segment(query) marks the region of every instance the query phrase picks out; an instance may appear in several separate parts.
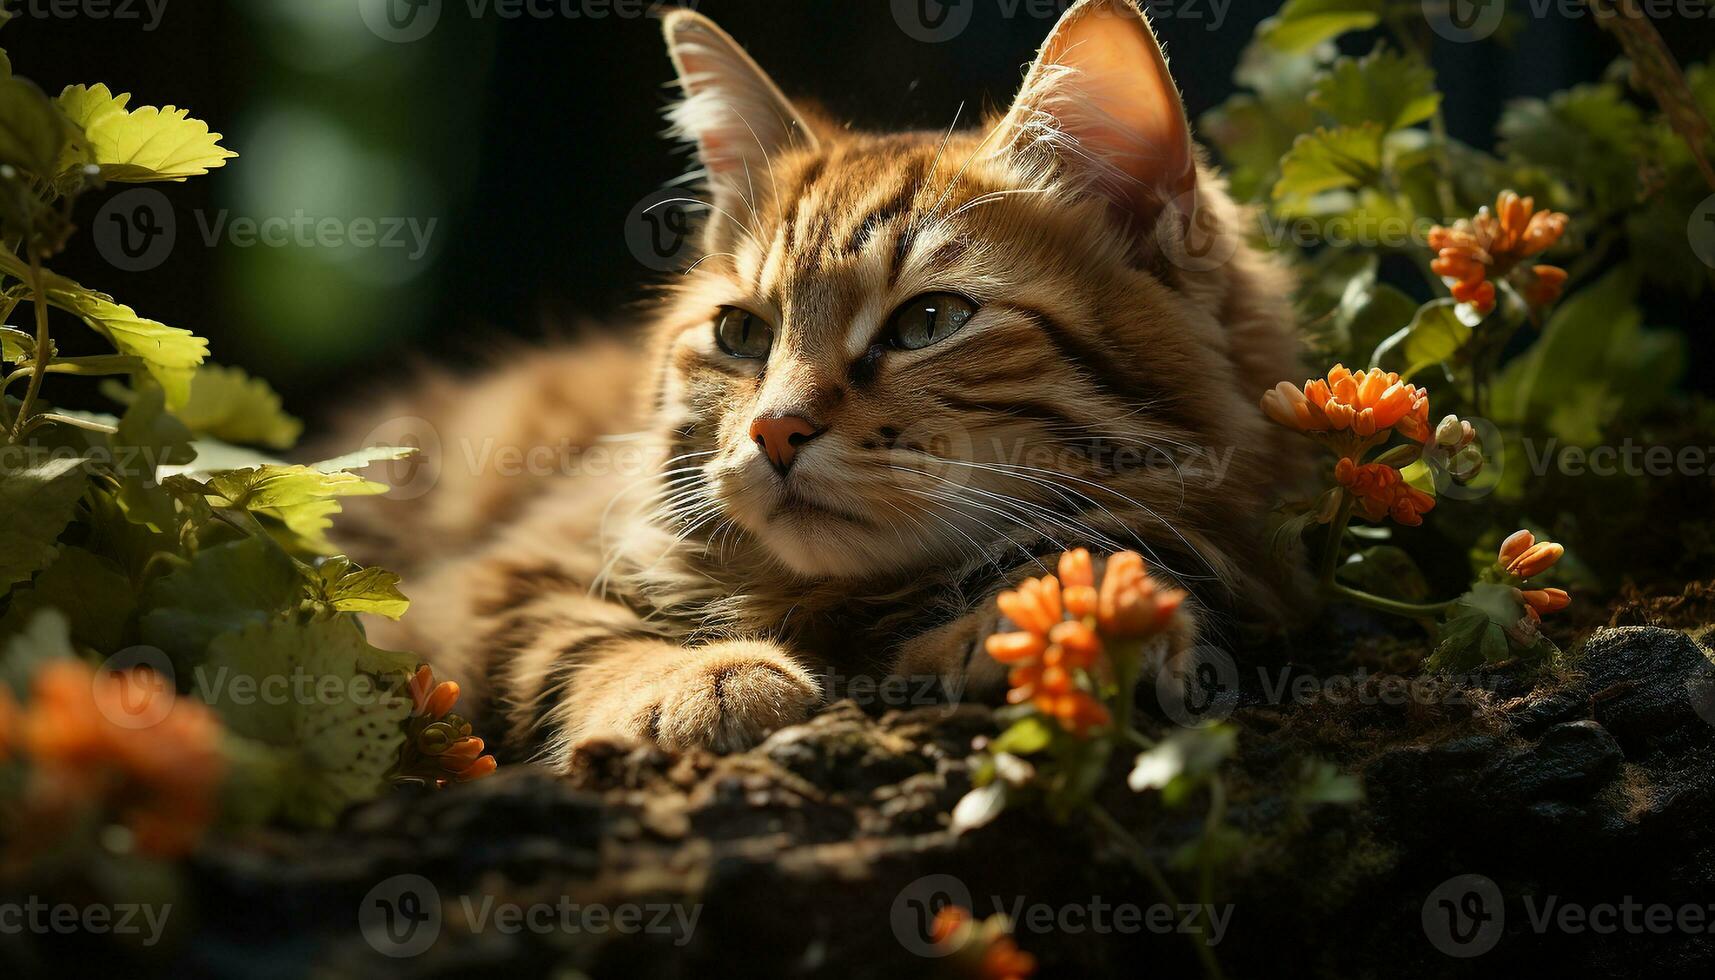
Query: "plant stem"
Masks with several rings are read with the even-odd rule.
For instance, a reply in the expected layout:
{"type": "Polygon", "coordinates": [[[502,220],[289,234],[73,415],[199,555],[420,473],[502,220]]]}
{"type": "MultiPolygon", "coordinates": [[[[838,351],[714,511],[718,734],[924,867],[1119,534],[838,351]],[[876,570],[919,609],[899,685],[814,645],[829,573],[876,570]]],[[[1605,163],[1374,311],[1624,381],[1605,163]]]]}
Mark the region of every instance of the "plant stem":
{"type": "MultiPolygon", "coordinates": [[[[1151,885],[1164,902],[1177,908],[1181,903],[1175,891],[1139,841],[1099,804],[1091,803],[1087,810],[1093,820],[1126,855],[1129,861],[1151,885]]],[[[1207,942],[1200,940],[1195,934],[1187,934],[1187,939],[1191,943],[1207,977],[1211,980],[1224,980],[1224,975],[1207,942]]]]}
{"type": "Polygon", "coordinates": [[[41,412],[32,417],[24,426],[24,432],[27,433],[44,424],[57,423],[84,430],[114,435],[119,430],[114,426],[49,412],[41,412]]]}
{"type": "Polygon", "coordinates": [[[1324,587],[1333,586],[1339,562],[1339,554],[1344,533],[1350,521],[1354,505],[1354,501],[1350,492],[1342,488],[1340,502],[1335,518],[1330,524],[1319,573],[1319,581],[1324,587]]]}
{"type": "Polygon", "coordinates": [[[41,282],[41,269],[39,259],[32,248],[29,254],[30,287],[36,314],[36,345],[34,371],[12,429],[12,439],[14,443],[21,439],[51,360],[51,338],[49,332],[49,314],[47,298],[41,282]]]}
{"type": "Polygon", "coordinates": [[[1334,582],[1324,583],[1324,587],[1332,596],[1380,611],[1409,618],[1418,619],[1438,617],[1446,613],[1455,601],[1425,604],[1417,604],[1384,598],[1334,582]]]}

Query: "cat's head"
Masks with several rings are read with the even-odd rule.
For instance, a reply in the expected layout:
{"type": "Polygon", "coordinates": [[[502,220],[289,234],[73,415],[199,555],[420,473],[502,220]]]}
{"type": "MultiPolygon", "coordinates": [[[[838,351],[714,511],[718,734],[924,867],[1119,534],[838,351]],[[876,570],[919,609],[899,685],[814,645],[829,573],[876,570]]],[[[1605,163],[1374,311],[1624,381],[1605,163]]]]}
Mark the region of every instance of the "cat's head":
{"type": "Polygon", "coordinates": [[[1236,236],[1234,207],[1199,164],[1180,99],[1148,21],[1132,0],[1080,0],[1063,15],[1005,115],[936,132],[868,134],[833,124],[790,102],[740,46],[702,15],[671,14],[664,27],[686,99],[671,111],[676,130],[698,150],[708,207],[700,261],[668,291],[660,337],[659,421],[675,449],[666,490],[671,520],[696,537],[749,536],[789,571],[810,578],[871,578],[963,559],[991,560],[1056,543],[1142,548],[1187,579],[1229,576],[1219,540],[1251,500],[1228,483],[1249,479],[1247,451],[1265,441],[1252,385],[1229,356],[1230,319],[1252,315],[1236,236]]]}

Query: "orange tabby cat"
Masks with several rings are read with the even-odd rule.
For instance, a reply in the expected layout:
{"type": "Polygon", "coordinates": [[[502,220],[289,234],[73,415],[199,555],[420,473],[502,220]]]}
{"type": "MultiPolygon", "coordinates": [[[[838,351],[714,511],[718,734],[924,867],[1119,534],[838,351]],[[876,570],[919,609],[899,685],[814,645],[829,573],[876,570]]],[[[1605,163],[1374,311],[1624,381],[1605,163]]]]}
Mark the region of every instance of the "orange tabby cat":
{"type": "Polygon", "coordinates": [[[391,409],[433,433],[434,492],[355,514],[378,552],[413,565],[413,613],[380,640],[426,653],[492,710],[513,744],[562,767],[583,739],[613,736],[730,750],[803,717],[857,678],[938,677],[950,691],[991,691],[999,675],[980,647],[997,627],[996,591],[1045,569],[1064,546],[1142,550],[1156,573],[1194,591],[1198,631],[1227,609],[1266,618],[1283,614],[1259,524],[1291,450],[1255,407],[1258,394],[1297,372],[1286,276],[1240,241],[1246,220],[1201,161],[1159,45],[1135,0],[1081,0],[1064,13],[1007,114],[968,131],[860,133],[792,104],[736,43],[705,17],[681,10],[665,19],[666,39],[686,97],[671,113],[678,132],[699,149],[709,206],[699,262],[660,296],[646,354],[614,346],[543,352],[476,383],[441,381],[391,409]],[[651,474],[584,465],[574,477],[496,464],[534,446],[594,447],[602,433],[640,431],[660,454],[651,474]]]}

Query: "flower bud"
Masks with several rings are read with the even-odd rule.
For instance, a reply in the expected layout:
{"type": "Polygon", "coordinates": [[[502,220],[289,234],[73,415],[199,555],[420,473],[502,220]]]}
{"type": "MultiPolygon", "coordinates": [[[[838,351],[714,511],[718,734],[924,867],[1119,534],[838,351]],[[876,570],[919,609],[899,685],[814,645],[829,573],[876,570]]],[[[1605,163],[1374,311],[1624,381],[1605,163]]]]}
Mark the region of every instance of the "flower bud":
{"type": "Polygon", "coordinates": [[[1486,462],[1480,450],[1475,445],[1467,445],[1456,453],[1449,464],[1449,470],[1455,481],[1463,484],[1476,478],[1481,472],[1486,462]]]}
{"type": "Polygon", "coordinates": [[[1522,579],[1529,579],[1546,571],[1559,561],[1564,553],[1563,546],[1550,542],[1543,542],[1533,546],[1521,555],[1507,567],[1508,573],[1522,579]]]}
{"type": "Polygon", "coordinates": [[[1529,530],[1520,530],[1511,535],[1503,541],[1498,552],[1498,563],[1503,569],[1508,567],[1536,543],[1534,535],[1529,530]]]}
{"type": "Polygon", "coordinates": [[[1450,414],[1441,421],[1436,430],[1435,437],[1436,442],[1440,447],[1451,449],[1460,445],[1463,438],[1466,427],[1456,415],[1450,414]]]}

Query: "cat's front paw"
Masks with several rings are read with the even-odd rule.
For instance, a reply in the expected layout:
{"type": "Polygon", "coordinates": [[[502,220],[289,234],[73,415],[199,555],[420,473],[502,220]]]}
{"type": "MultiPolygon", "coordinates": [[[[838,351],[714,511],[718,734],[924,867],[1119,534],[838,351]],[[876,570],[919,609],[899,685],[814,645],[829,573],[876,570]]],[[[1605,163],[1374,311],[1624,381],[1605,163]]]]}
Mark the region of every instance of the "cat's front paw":
{"type": "Polygon", "coordinates": [[[592,719],[594,731],[651,741],[672,752],[704,747],[725,753],[752,747],[773,731],[803,721],[822,701],[822,691],[813,676],[777,646],[761,641],[730,641],[683,652],[681,660],[665,666],[662,675],[645,684],[628,703],[603,719],[592,719]]]}

